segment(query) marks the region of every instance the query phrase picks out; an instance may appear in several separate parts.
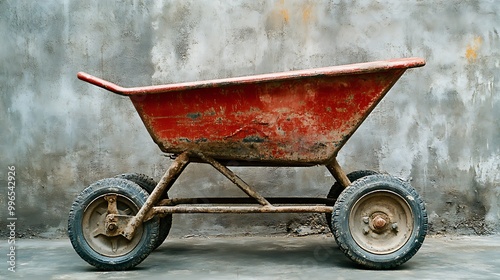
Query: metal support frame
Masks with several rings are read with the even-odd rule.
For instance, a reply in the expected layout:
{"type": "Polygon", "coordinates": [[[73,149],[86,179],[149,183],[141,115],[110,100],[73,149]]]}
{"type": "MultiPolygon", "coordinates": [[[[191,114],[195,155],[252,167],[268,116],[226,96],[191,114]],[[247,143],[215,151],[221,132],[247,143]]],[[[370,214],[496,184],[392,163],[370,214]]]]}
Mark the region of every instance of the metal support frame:
{"type": "MultiPolygon", "coordinates": [[[[173,206],[185,204],[193,205],[212,204],[255,204],[255,199],[248,197],[200,197],[196,198],[176,198],[164,199],[158,202],[157,206],[173,206]]],[[[268,197],[265,199],[272,204],[291,205],[333,205],[336,199],[317,197],[268,197]]]]}
{"type": "Polygon", "coordinates": [[[350,184],[351,186],[351,182],[345,173],[342,169],[337,160],[335,156],[329,163],[325,165],[326,167],[337,181],[341,184],[342,187],[347,188],[350,184]]]}
{"type": "Polygon", "coordinates": [[[171,213],[332,213],[332,207],[330,206],[259,206],[196,206],[179,205],[175,206],[163,206],[153,207],[153,212],[156,214],[163,215],[171,213]]]}
{"type": "Polygon", "coordinates": [[[214,159],[206,156],[201,153],[196,154],[203,160],[210,164],[221,173],[225,176],[232,182],[236,185],[244,192],[249,196],[253,198],[260,204],[263,206],[272,206],[266,199],[250,186],[230,170],[225,166],[220,163],[214,159]]]}
{"type": "Polygon", "coordinates": [[[189,157],[187,152],[184,152],[177,157],[169,168],[165,173],[155,188],[149,196],[145,204],[141,208],[137,214],[131,219],[124,231],[122,235],[130,240],[133,238],[135,231],[140,224],[145,221],[153,217],[152,213],[150,213],[153,207],[160,199],[164,192],[168,192],[168,191],[185,168],[189,162],[189,157]]]}
{"type": "MultiPolygon", "coordinates": [[[[328,199],[314,198],[272,198],[266,199],[229,169],[218,161],[201,153],[188,152],[184,152],[177,157],[161,179],[148,198],[146,202],[135,216],[128,216],[116,215],[116,213],[108,213],[113,220],[112,224],[120,226],[119,233],[131,241],[137,228],[144,222],[152,218],[156,215],[163,216],[173,213],[331,213],[333,209],[328,199]],[[244,192],[249,196],[246,198],[183,198],[165,199],[160,201],[161,196],[170,189],[190,161],[190,156],[194,157],[210,164],[244,192]],[[193,206],[196,204],[251,204],[257,203],[260,205],[250,206],[193,206]],[[294,205],[276,206],[270,203],[270,199],[273,203],[280,204],[292,204],[294,205]],[[116,221],[116,219],[121,219],[124,221],[116,221]]],[[[348,187],[351,183],[335,158],[325,165],[334,177],[344,188],[348,187]]],[[[108,209],[114,212],[115,205],[109,201],[108,209]]]]}

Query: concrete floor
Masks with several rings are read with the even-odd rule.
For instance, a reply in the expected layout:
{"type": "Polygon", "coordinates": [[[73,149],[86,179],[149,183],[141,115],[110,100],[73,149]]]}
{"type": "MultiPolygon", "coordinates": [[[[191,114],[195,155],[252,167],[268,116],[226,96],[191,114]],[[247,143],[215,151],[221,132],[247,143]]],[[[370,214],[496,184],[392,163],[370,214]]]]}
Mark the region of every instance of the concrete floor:
{"type": "MultiPolygon", "coordinates": [[[[290,237],[218,237],[170,238],[134,270],[121,272],[101,272],[94,269],[81,259],[74,251],[69,241],[65,239],[52,240],[38,239],[25,239],[17,240],[16,265],[16,272],[9,272],[5,261],[0,262],[3,270],[0,274],[0,279],[34,278],[41,279],[230,279],[404,279],[500,279],[500,235],[480,237],[428,237],[420,250],[409,262],[393,271],[374,271],[361,269],[353,265],[340,251],[335,243],[334,238],[329,236],[290,237]]],[[[6,260],[7,241],[3,240],[1,244],[2,259],[6,260]]]]}

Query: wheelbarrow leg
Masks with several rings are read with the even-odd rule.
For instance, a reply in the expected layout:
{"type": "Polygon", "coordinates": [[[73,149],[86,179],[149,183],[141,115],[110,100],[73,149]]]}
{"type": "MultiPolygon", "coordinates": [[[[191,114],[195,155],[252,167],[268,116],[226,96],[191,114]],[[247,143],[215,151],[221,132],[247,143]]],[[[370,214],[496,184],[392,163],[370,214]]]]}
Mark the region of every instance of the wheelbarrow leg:
{"type": "Polygon", "coordinates": [[[347,188],[351,183],[351,182],[345,173],[340,166],[335,156],[326,166],[327,168],[336,180],[336,181],[340,183],[342,187],[347,188]]]}
{"type": "Polygon", "coordinates": [[[153,207],[160,199],[163,193],[168,191],[185,168],[189,162],[189,157],[187,151],[178,156],[160,180],[158,184],[149,196],[145,204],[141,208],[138,213],[134,216],[128,224],[124,231],[123,236],[130,240],[133,236],[138,226],[143,222],[148,220],[154,216],[149,214],[153,207]]]}

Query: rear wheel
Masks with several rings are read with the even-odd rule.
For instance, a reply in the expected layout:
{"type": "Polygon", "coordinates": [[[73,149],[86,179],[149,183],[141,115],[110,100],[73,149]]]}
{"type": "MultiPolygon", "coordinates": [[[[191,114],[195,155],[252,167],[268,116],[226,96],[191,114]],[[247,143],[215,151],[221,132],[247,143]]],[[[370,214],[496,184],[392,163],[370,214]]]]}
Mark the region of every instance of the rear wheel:
{"type": "MultiPolygon", "coordinates": [[[[115,176],[116,178],[120,178],[132,181],[148,192],[148,194],[151,194],[155,187],[156,187],[157,183],[154,179],[144,174],[136,173],[126,173],[115,176]]],[[[154,249],[158,248],[164,241],[167,237],[171,228],[172,224],[172,213],[160,218],[159,235],[156,243],[154,249]]],[[[165,192],[160,199],[169,199],[168,194],[165,192]]]]}
{"type": "MultiPolygon", "coordinates": [[[[345,188],[338,182],[335,182],[332,186],[327,196],[327,198],[332,199],[332,203],[327,205],[330,206],[334,206],[335,201],[336,201],[342,192],[345,188]]],[[[376,171],[368,170],[358,170],[350,173],[346,175],[350,181],[352,183],[357,180],[366,176],[378,174],[376,171]]],[[[331,232],[333,232],[331,224],[332,220],[332,214],[330,213],[325,213],[325,217],[327,222],[328,227],[330,228],[331,232]]]]}
{"type": "Polygon", "coordinates": [[[147,192],[131,181],[115,178],[109,178],[95,182],[80,193],[72,205],[68,223],[68,235],[73,247],[80,257],[97,268],[103,270],[124,270],[134,267],[144,260],[154,248],[159,233],[159,219],[156,217],[140,225],[130,241],[121,235],[108,235],[103,229],[108,213],[108,199],[110,195],[116,196],[116,209],[119,215],[134,216],[146,201],[148,196],[147,192]]]}
{"type": "Polygon", "coordinates": [[[364,177],[356,181],[340,195],[334,207],[332,226],[335,238],[341,250],[354,262],[369,268],[380,269],[388,269],[401,265],[410,259],[420,248],[425,238],[427,231],[427,216],[424,203],[416,191],[409,183],[398,178],[383,174],[377,174],[364,177]]]}

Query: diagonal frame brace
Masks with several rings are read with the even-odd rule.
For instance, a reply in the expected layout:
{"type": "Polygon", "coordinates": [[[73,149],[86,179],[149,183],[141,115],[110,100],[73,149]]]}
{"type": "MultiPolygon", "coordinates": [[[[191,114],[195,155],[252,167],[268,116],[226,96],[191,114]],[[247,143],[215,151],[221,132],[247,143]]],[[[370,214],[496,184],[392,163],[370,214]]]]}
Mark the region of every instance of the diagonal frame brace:
{"type": "Polygon", "coordinates": [[[240,178],[233,172],[225,166],[220,163],[214,159],[205,155],[201,153],[195,154],[201,159],[206,162],[210,164],[217,170],[225,176],[232,182],[236,185],[244,192],[250,197],[254,198],[257,202],[263,206],[272,206],[271,203],[254,189],[240,178]]]}

